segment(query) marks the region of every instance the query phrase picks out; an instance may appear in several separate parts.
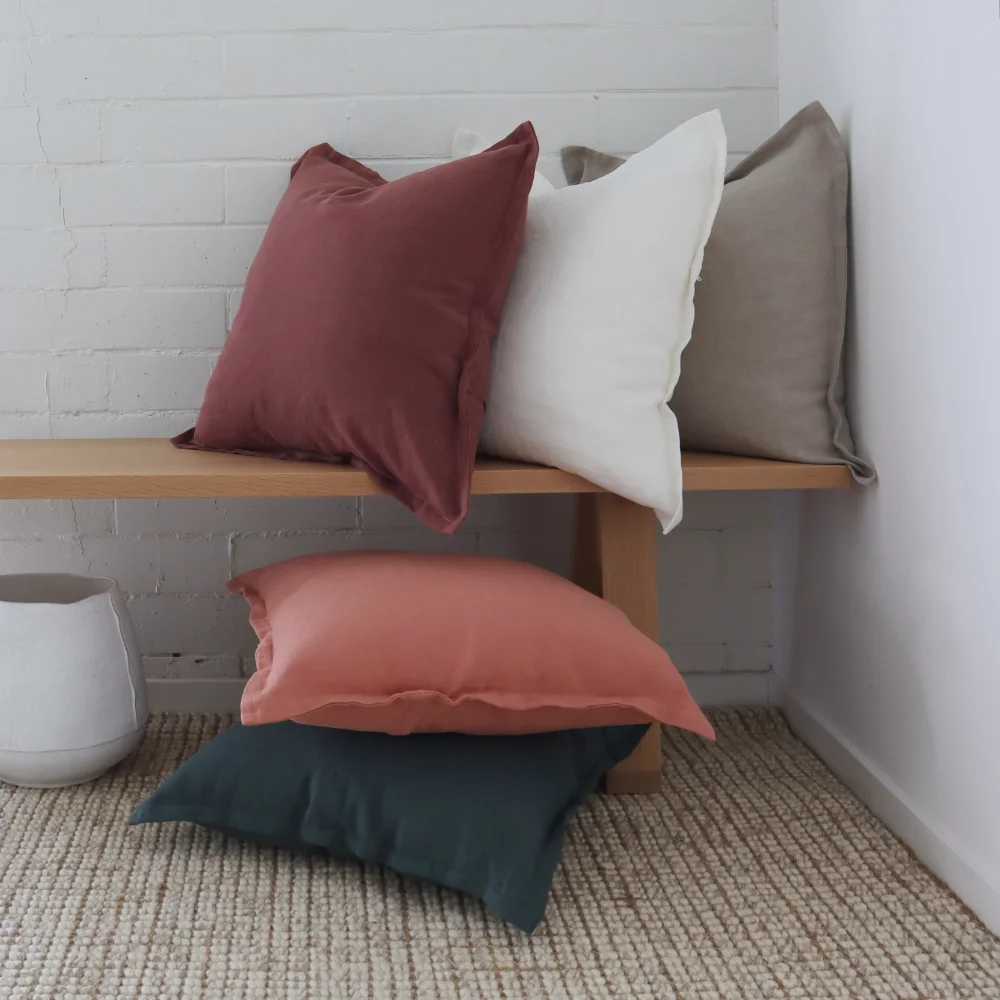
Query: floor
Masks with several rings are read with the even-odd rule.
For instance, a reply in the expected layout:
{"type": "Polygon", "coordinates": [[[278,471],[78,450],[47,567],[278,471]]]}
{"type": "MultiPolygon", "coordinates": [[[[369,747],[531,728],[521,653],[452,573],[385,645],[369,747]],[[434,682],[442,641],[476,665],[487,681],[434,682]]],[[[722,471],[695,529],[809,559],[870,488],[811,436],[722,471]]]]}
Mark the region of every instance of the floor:
{"type": "Polygon", "coordinates": [[[1000,997],[1000,943],[793,737],[776,711],[742,710],[714,713],[720,741],[714,746],[675,732],[664,737],[664,788],[658,796],[593,797],[571,829],[545,920],[531,938],[506,925],[472,900],[371,867],[274,851],[185,826],[127,828],[131,808],[167,773],[228,721],[216,716],[155,716],[139,755],[97,782],[64,791],[33,791],[0,785],[0,998],[247,998],[327,1000],[584,998],[830,1000],[993,1000],[1000,997]]]}

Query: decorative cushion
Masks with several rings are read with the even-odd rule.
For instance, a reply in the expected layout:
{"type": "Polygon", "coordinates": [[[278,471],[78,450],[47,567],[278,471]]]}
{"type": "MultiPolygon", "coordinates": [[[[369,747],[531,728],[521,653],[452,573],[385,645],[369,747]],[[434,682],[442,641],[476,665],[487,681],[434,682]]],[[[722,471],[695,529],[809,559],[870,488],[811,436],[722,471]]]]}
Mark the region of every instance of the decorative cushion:
{"type": "MultiPolygon", "coordinates": [[[[729,173],[696,291],[694,334],[682,357],[681,374],[671,404],[679,422],[681,443],[686,448],[810,463],[846,463],[860,482],[874,479],[873,467],[857,456],[845,412],[842,364],[847,286],[847,226],[848,168],[844,145],[834,124],[820,103],[812,103],[792,118],[772,137],[729,173]]],[[[570,185],[595,181],[621,166],[623,159],[583,147],[565,147],[562,152],[564,169],[570,185]]]]}
{"type": "MultiPolygon", "coordinates": [[[[494,144],[478,133],[462,128],[458,128],[453,138],[451,158],[454,160],[483,152],[494,144]]],[[[555,186],[542,174],[536,169],[533,180],[531,194],[536,194],[555,190],[555,186]]]]}
{"type": "Polygon", "coordinates": [[[569,816],[610,767],[626,757],[636,746],[646,727],[597,728],[513,737],[484,737],[429,733],[402,738],[285,723],[256,727],[231,726],[196,752],[134,811],[131,824],[185,821],[237,836],[292,849],[319,849],[331,854],[389,866],[400,873],[461,890],[481,899],[502,917],[529,933],[542,918],[569,816]]]}
{"type": "Polygon", "coordinates": [[[721,192],[727,143],[717,111],[695,118],[631,159],[628,166],[596,184],[538,193],[530,198],[524,241],[508,293],[493,357],[480,450],[502,457],[539,462],[572,471],[617,494],[656,510],[666,532],[681,518],[682,482],[677,424],[668,404],[679,372],[679,357],[692,329],[694,287],[721,192]]]}
{"type": "Polygon", "coordinates": [[[247,725],[287,720],[343,728],[402,734],[414,732],[521,733],[578,727],[661,721],[712,737],[712,731],[665,651],[631,625],[622,611],[551,572],[517,561],[482,556],[363,551],[303,557],[246,573],[229,583],[230,590],[244,594],[251,607],[250,620],[260,639],[256,669],[243,694],[242,719],[247,725]]]}
{"type": "Polygon", "coordinates": [[[537,156],[537,140],[529,122],[481,155],[435,167],[387,184],[377,173],[324,144],[308,150],[292,169],[291,182],[272,219],[248,277],[239,313],[212,377],[195,428],[174,440],[183,447],[355,464],[371,473],[377,482],[435,529],[452,533],[465,517],[489,371],[490,343],[497,329],[502,301],[521,240],[526,206],[537,156]]]}

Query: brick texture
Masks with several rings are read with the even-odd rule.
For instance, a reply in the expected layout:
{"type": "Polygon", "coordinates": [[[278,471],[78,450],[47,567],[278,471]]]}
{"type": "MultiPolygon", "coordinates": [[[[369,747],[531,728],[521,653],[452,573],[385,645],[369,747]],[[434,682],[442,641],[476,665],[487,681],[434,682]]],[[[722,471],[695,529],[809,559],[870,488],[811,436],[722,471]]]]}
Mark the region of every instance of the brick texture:
{"type": "MultiPolygon", "coordinates": [[[[369,2],[192,0],[150,5],[127,0],[22,0],[0,5],[0,437],[165,435],[190,425],[239,301],[241,286],[294,159],[310,144],[326,140],[369,162],[390,180],[446,159],[458,124],[497,136],[530,117],[542,143],[541,170],[559,182],[558,147],[579,141],[624,154],[640,148],[692,115],[721,108],[734,161],[770,134],[777,122],[773,0],[517,0],[487,5],[458,0],[369,2]]],[[[254,642],[240,601],[225,595],[224,582],[234,572],[301,553],[360,547],[476,552],[526,559],[565,574],[570,569],[572,509],[568,498],[475,499],[467,524],[453,539],[434,536],[391,500],[0,502],[0,572],[61,569],[114,575],[126,588],[151,677],[238,676],[251,661],[254,642]]],[[[772,501],[767,495],[689,495],[684,525],[660,544],[661,641],[688,672],[763,671],[771,667],[770,548],[772,501]]]]}

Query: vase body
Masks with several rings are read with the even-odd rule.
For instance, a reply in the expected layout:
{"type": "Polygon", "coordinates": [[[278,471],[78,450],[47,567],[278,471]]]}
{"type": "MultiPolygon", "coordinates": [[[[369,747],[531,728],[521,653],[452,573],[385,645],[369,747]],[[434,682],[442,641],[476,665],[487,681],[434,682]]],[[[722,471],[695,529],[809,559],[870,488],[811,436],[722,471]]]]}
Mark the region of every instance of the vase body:
{"type": "Polygon", "coordinates": [[[126,756],[140,741],[149,714],[138,646],[123,596],[114,580],[63,574],[0,575],[0,781],[32,787],[57,787],[92,780],[126,756]]]}

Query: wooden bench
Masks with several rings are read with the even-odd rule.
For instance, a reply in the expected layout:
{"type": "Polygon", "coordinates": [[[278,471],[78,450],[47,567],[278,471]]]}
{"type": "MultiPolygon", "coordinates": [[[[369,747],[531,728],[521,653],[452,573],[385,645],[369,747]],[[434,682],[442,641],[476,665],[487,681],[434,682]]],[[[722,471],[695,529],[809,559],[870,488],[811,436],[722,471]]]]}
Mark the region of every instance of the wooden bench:
{"type": "MultiPolygon", "coordinates": [[[[382,493],[367,474],[349,467],[183,451],[160,439],[100,439],[92,440],[0,440],[0,499],[166,498],[367,496],[382,493]]],[[[574,578],[580,585],[618,606],[650,638],[658,640],[655,521],[652,511],[603,490],[573,474],[530,464],[483,459],[477,462],[472,483],[473,494],[577,493],[574,578]]],[[[834,489],[850,486],[849,472],[844,466],[810,465],[687,452],[683,457],[685,491],[834,489]]],[[[606,789],[613,794],[657,791],[660,783],[659,727],[654,727],[632,755],[608,775],[606,789]]]]}

